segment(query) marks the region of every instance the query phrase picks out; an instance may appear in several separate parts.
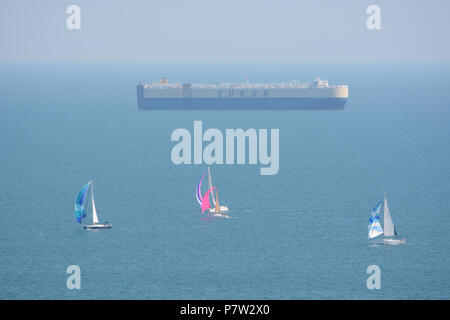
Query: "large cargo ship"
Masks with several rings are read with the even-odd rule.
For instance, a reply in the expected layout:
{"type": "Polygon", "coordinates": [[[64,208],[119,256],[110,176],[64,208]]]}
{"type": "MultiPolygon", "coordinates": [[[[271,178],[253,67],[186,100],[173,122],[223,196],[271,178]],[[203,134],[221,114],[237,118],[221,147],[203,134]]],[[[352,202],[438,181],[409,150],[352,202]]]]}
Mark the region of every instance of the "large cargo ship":
{"type": "Polygon", "coordinates": [[[317,79],[311,83],[302,83],[295,81],[272,83],[249,83],[248,78],[245,82],[237,83],[203,84],[169,83],[167,78],[162,78],[156,83],[140,83],[137,87],[137,100],[139,109],[170,110],[339,110],[344,109],[348,96],[348,85],[329,85],[328,81],[317,79]]]}

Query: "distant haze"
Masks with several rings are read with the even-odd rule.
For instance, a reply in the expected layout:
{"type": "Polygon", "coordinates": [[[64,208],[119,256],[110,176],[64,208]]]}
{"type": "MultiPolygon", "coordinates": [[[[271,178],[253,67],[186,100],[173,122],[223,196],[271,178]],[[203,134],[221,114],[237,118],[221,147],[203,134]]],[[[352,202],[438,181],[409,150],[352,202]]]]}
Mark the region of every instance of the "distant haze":
{"type": "Polygon", "coordinates": [[[43,0],[39,1],[1,0],[0,5],[0,61],[233,61],[420,61],[450,60],[450,46],[449,37],[450,23],[449,14],[450,4],[448,0],[425,1],[389,0],[337,0],[306,1],[230,0],[226,1],[204,0],[167,0],[163,1],[143,0],[116,1],[96,0],[43,0]],[[381,30],[368,30],[366,26],[366,8],[373,4],[381,8],[381,30]],[[81,30],[67,30],[66,21],[69,16],[66,12],[67,7],[74,4],[81,8],[81,30]]]}

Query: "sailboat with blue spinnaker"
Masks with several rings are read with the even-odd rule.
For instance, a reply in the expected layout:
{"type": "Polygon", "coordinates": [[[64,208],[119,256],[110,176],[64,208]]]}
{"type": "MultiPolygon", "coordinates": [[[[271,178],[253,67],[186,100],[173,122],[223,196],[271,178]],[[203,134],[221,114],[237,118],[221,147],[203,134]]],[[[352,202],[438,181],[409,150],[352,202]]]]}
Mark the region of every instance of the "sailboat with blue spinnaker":
{"type": "Polygon", "coordinates": [[[83,225],[83,228],[88,230],[93,229],[110,229],[112,225],[108,222],[102,223],[104,224],[99,223],[98,217],[95,205],[94,198],[93,183],[92,179],[89,183],[82,187],[79,193],[75,202],[75,209],[76,221],[81,224],[87,217],[86,211],[87,212],[89,196],[88,195],[90,190],[92,213],[92,225],[83,225]]]}
{"type": "Polygon", "coordinates": [[[368,230],[368,237],[373,244],[402,244],[406,243],[406,239],[399,236],[392,220],[387,201],[386,195],[384,195],[384,212],[383,216],[384,228],[384,232],[381,224],[379,215],[381,208],[383,202],[379,201],[370,214],[368,230]]]}

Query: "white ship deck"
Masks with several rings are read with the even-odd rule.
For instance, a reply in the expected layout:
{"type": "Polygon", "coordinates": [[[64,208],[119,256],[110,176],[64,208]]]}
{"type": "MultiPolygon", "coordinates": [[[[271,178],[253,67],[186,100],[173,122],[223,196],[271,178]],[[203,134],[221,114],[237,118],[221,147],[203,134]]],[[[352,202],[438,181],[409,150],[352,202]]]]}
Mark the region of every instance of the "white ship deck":
{"type": "Polygon", "coordinates": [[[223,98],[227,99],[246,98],[348,98],[348,85],[329,85],[328,81],[319,79],[311,83],[301,83],[295,80],[287,82],[269,83],[251,83],[247,81],[239,83],[229,82],[223,82],[219,84],[192,84],[186,83],[182,84],[178,82],[171,83],[165,78],[156,83],[141,83],[143,90],[143,98],[223,98]]]}

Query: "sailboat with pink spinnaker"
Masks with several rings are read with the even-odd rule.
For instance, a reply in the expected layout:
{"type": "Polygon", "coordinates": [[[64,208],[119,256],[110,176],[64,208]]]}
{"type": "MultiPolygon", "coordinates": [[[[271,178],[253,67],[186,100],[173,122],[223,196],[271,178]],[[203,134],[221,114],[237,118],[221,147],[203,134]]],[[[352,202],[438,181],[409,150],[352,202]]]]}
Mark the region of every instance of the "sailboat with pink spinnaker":
{"type": "Polygon", "coordinates": [[[206,211],[208,212],[208,216],[224,218],[229,218],[229,216],[223,212],[228,212],[228,207],[223,205],[219,205],[218,189],[212,186],[211,174],[210,173],[210,169],[208,166],[208,181],[209,187],[206,193],[202,196],[201,189],[202,183],[204,178],[206,174],[206,170],[200,180],[197,186],[196,191],[196,199],[200,206],[202,210],[202,215],[206,211]],[[211,195],[214,207],[212,209],[211,204],[209,198],[211,195]],[[214,193],[214,188],[215,190],[215,196],[214,193]]]}

